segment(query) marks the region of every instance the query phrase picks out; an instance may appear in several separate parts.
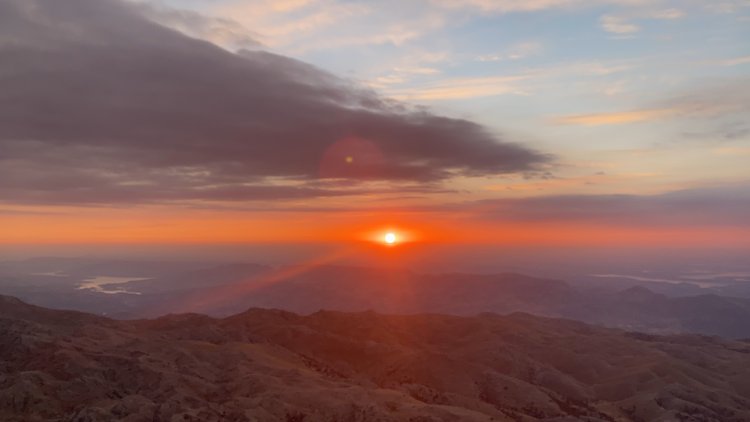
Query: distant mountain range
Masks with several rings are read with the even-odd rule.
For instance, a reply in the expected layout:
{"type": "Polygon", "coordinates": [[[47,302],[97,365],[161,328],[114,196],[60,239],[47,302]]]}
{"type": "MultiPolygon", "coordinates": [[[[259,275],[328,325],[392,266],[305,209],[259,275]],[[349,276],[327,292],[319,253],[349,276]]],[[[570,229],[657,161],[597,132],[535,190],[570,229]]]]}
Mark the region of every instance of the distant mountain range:
{"type": "MultiPolygon", "coordinates": [[[[348,421],[696,421],[737,422],[750,420],[750,344],[695,335],[659,336],[596,327],[573,321],[543,318],[520,313],[503,316],[488,314],[466,317],[431,314],[409,315],[385,315],[373,312],[348,313],[324,311],[302,316],[284,311],[253,309],[221,319],[195,314],[170,315],[150,320],[120,321],[84,313],[52,310],[29,305],[11,297],[0,296],[0,421],[283,421],[287,422],[348,421]]],[[[627,292],[632,301],[650,300],[646,292],[627,292]]]]}
{"type": "MultiPolygon", "coordinates": [[[[600,325],[658,334],[681,333],[696,333],[742,339],[750,337],[750,299],[706,294],[668,296],[639,285],[622,288],[607,287],[606,280],[596,287],[509,273],[490,275],[460,274],[423,274],[402,270],[342,266],[292,267],[273,268],[254,264],[230,264],[210,266],[194,263],[138,263],[114,261],[108,262],[86,262],[78,266],[68,265],[64,271],[28,274],[19,272],[0,277],[0,293],[13,295],[35,304],[55,308],[80,310],[124,319],[157,317],[169,313],[199,312],[218,317],[230,315],[251,307],[280,309],[303,314],[324,310],[357,312],[369,310],[392,314],[435,313],[470,316],[485,312],[502,314],[524,312],[542,316],[567,318],[600,325]],[[129,293],[107,294],[78,287],[82,278],[105,274],[125,278],[115,288],[129,293]]],[[[44,269],[58,268],[66,262],[55,262],[44,269]]]]}

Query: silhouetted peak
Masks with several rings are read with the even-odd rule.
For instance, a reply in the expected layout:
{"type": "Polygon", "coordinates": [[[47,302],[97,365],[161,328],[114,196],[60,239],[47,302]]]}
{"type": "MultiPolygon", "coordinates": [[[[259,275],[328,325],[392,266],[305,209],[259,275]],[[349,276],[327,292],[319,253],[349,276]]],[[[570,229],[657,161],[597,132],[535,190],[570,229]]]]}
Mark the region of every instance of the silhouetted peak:
{"type": "Polygon", "coordinates": [[[0,306],[11,305],[23,305],[30,306],[16,297],[4,295],[0,295],[0,306]]]}

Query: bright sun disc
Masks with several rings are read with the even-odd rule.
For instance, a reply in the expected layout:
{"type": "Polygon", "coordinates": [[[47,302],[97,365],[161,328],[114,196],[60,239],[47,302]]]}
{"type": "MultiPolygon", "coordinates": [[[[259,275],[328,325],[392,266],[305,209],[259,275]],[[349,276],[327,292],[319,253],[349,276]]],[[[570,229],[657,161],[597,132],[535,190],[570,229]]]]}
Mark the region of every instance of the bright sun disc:
{"type": "Polygon", "coordinates": [[[386,244],[392,244],[396,243],[397,239],[396,235],[394,233],[388,232],[390,233],[386,233],[384,237],[384,240],[386,244]]]}

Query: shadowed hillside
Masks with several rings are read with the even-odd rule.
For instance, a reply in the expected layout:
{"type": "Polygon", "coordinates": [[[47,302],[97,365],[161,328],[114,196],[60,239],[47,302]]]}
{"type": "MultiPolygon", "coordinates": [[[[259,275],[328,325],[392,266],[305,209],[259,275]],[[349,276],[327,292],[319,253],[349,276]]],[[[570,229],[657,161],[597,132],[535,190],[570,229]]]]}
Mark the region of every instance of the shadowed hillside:
{"type": "Polygon", "coordinates": [[[175,420],[212,421],[532,421],[536,420],[641,421],[747,421],[750,413],[750,344],[697,336],[655,336],[594,327],[571,321],[541,318],[523,314],[464,317],[429,314],[402,316],[322,311],[305,317],[283,311],[254,309],[220,320],[197,314],[171,315],[152,320],[116,321],[76,312],[53,311],[29,305],[10,297],[0,297],[0,419],[12,421],[62,420],[81,421],[158,421],[175,420]]]}

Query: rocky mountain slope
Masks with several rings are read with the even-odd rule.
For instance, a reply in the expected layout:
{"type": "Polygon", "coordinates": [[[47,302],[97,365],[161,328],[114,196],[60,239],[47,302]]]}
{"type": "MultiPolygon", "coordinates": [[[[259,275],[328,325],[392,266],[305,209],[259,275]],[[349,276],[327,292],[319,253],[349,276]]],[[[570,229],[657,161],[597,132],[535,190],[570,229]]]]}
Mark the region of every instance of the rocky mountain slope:
{"type": "Polygon", "coordinates": [[[34,307],[11,297],[0,297],[0,420],[13,421],[424,421],[733,421],[750,421],[750,344],[699,336],[656,336],[588,326],[583,323],[518,314],[465,317],[430,314],[393,316],[371,312],[349,313],[322,311],[304,317],[284,311],[252,309],[220,320],[197,314],[171,315],[151,320],[117,321],[87,314],[34,307]]]}

